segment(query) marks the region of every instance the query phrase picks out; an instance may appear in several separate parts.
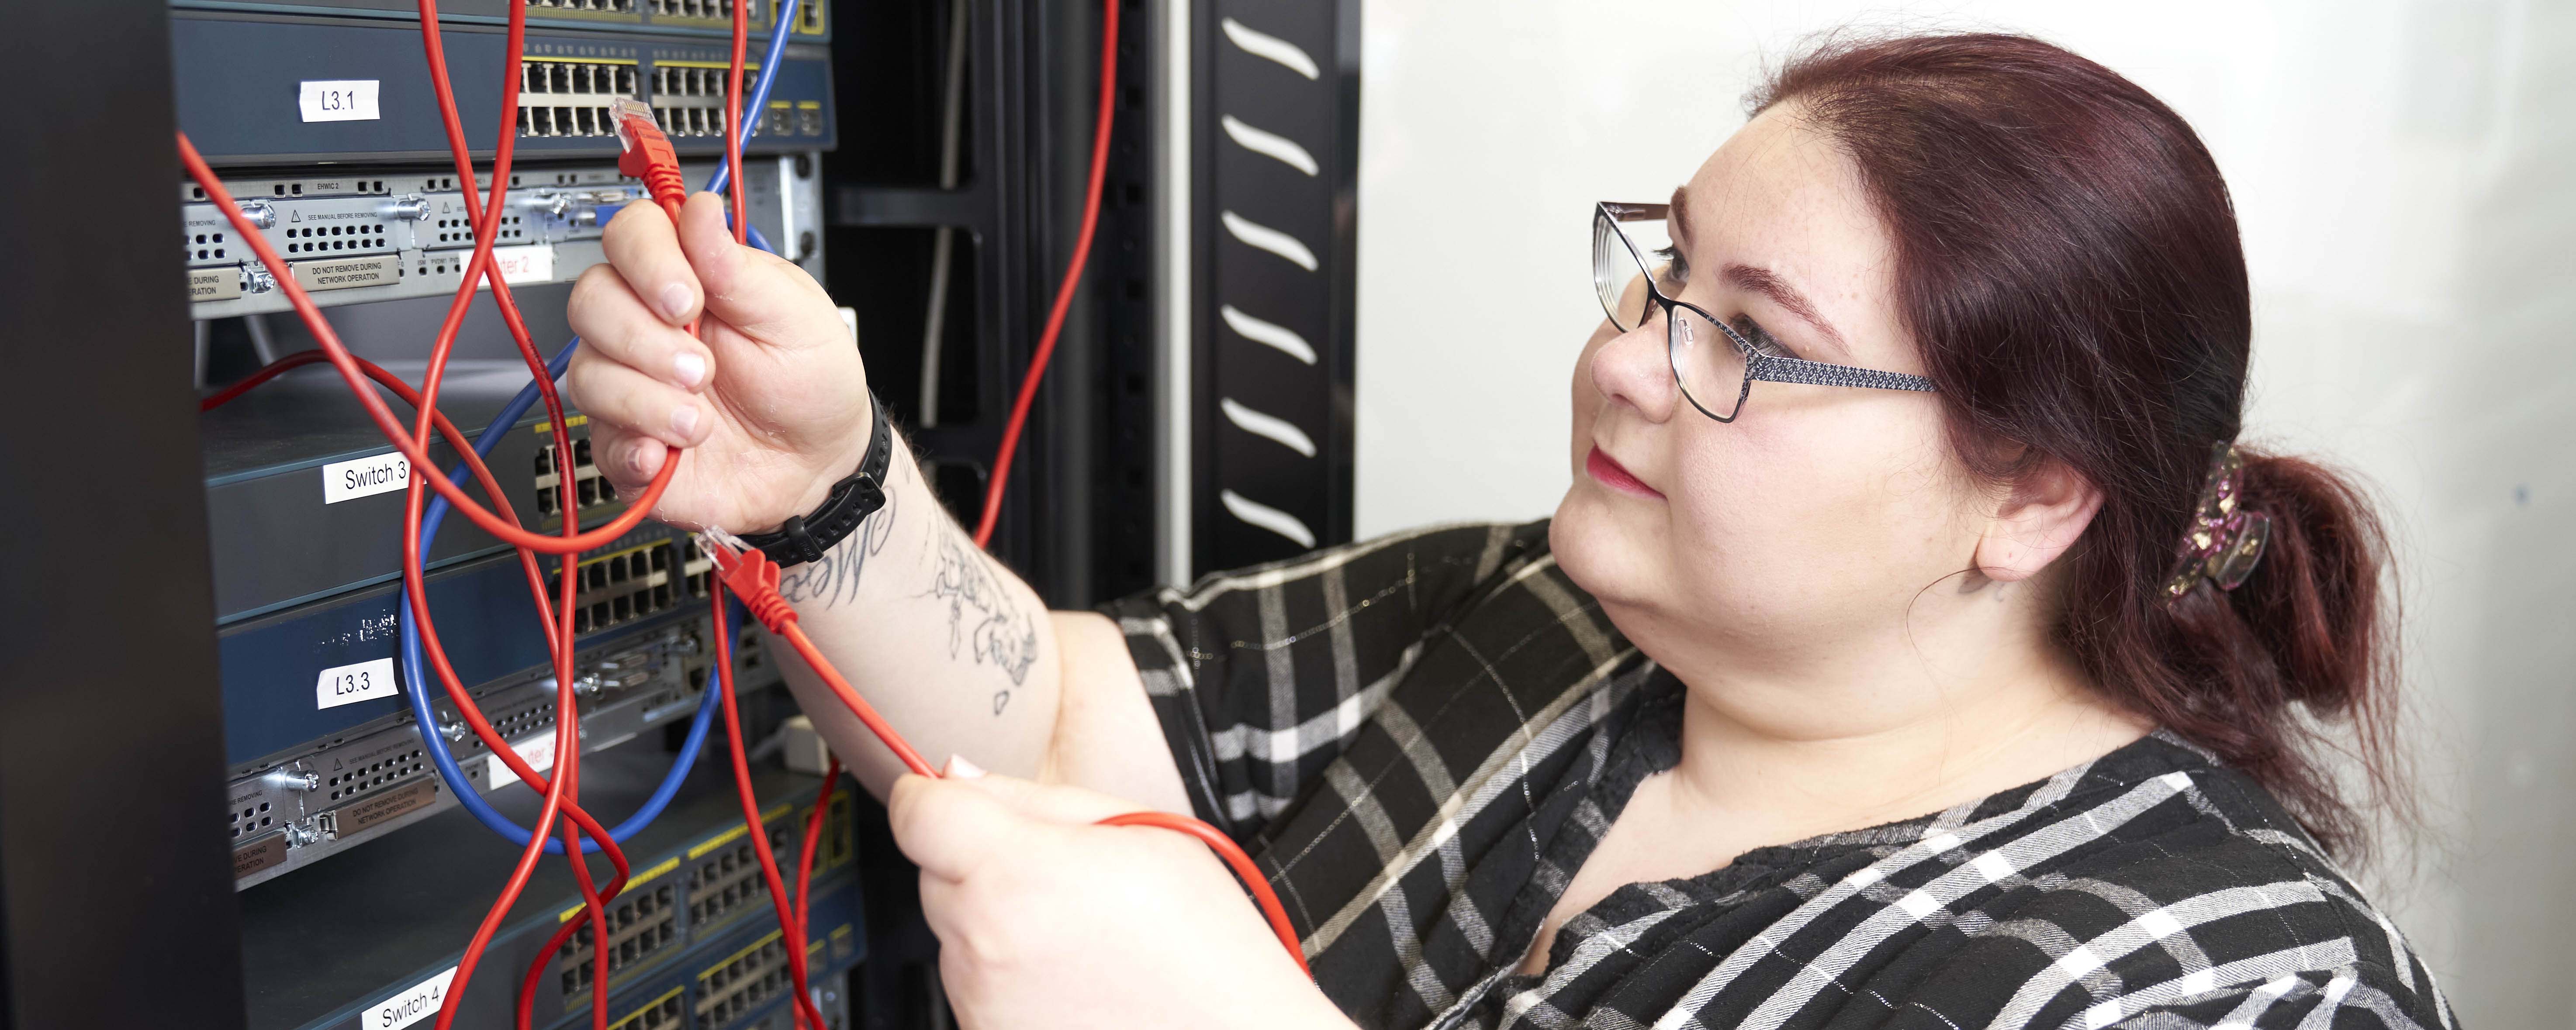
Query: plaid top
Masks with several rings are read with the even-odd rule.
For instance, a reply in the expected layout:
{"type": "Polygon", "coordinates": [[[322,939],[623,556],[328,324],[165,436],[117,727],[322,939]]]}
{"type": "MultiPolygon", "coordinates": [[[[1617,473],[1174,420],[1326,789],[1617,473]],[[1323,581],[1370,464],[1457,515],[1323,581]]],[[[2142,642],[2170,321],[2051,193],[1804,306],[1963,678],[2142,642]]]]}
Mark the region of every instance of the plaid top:
{"type": "Polygon", "coordinates": [[[1112,603],[1200,816],[1234,835],[1271,874],[1323,991],[1362,1027],[1805,1027],[2446,1028],[2454,1023],[2428,969],[2263,789],[2190,745],[2161,732],[2050,778],[1921,818],[1755,850],[1696,878],[1625,885],[1562,925],[1540,978],[1515,971],[1558,897],[1643,778],[1677,762],[1682,686],[1623,639],[1592,600],[1554,566],[1544,524],[1439,527],[1341,547],[1112,603]]]}

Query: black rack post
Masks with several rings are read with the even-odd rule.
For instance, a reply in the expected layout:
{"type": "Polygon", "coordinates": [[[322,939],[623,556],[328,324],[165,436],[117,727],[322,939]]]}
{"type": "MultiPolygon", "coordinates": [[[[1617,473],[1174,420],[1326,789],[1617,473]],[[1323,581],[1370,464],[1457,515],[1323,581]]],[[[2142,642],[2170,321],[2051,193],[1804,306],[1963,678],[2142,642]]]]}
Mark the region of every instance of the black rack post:
{"type": "Polygon", "coordinates": [[[180,173],[173,146],[168,10],[162,0],[96,0],[84,3],[19,5],[1,54],[0,84],[28,112],[0,168],[0,251],[12,255],[0,287],[11,398],[0,409],[0,492],[11,508],[0,551],[0,830],[0,1028],[243,1027],[239,934],[223,828],[221,721],[189,328],[172,234],[180,173]]]}

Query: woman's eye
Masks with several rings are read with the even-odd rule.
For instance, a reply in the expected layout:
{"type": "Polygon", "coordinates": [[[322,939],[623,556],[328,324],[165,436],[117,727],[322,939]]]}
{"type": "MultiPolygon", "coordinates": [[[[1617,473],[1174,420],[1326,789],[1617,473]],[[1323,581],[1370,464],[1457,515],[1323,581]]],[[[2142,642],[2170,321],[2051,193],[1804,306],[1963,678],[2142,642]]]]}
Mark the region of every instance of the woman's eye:
{"type": "Polygon", "coordinates": [[[1652,252],[1661,259],[1663,276],[1669,284],[1677,286],[1687,283],[1689,267],[1687,261],[1674,246],[1667,246],[1652,252]]]}
{"type": "Polygon", "coordinates": [[[1797,357],[1790,351],[1749,316],[1739,315],[1731,324],[1759,353],[1784,357],[1797,357]]]}

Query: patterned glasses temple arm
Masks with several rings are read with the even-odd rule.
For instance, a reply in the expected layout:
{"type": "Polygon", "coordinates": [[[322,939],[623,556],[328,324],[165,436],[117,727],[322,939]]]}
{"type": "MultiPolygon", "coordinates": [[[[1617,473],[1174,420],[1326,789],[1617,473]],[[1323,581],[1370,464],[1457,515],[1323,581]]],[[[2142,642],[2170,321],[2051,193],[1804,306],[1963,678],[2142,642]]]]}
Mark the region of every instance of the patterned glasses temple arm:
{"type": "Polygon", "coordinates": [[[1925,392],[1938,392],[1930,379],[1919,376],[1804,360],[1757,352],[1751,355],[1751,379],[1773,382],[1925,392]]]}

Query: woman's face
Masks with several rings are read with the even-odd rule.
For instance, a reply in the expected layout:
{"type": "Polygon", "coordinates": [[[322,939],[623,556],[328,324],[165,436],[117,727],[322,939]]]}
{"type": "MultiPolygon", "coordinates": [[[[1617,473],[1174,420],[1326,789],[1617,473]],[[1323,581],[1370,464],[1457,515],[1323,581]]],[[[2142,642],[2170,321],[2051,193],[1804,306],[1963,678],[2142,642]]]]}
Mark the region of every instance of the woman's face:
{"type": "MultiPolygon", "coordinates": [[[[1928,586],[1971,566],[1991,501],[1980,496],[1947,447],[1939,402],[1930,394],[1756,381],[1731,425],[1704,416],[1679,391],[1668,359],[1665,320],[1659,315],[1624,333],[1605,318],[1588,339],[1574,370],[1570,451],[1574,475],[1551,531],[1558,563],[1634,637],[1651,628],[1722,648],[1733,663],[1792,660],[1864,634],[1902,628],[1910,604],[1928,586]]],[[[1691,303],[1791,357],[1920,375],[1924,368],[1894,309],[1891,243],[1851,165],[1827,137],[1798,123],[1794,106],[1764,112],[1721,147],[1673,198],[1674,270],[1661,282],[1667,295],[1691,303]]]]}

